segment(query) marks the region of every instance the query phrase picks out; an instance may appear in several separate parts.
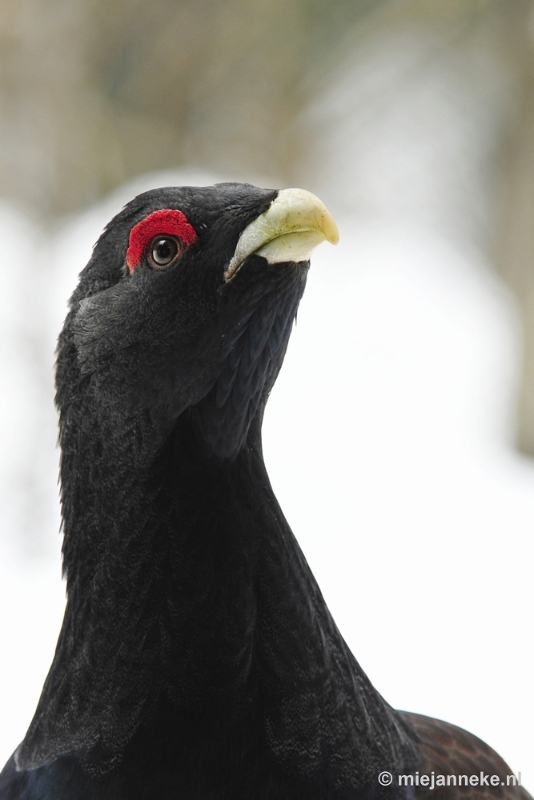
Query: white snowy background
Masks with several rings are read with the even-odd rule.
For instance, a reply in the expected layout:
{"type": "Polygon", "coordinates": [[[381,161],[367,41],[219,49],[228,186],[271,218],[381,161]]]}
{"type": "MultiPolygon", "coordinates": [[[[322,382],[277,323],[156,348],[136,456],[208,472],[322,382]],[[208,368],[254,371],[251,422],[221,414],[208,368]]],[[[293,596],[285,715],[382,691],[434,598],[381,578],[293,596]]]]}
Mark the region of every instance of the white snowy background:
{"type": "MultiPolygon", "coordinates": [[[[444,718],[479,735],[500,752],[527,787],[534,788],[532,589],[534,463],[514,452],[514,407],[520,348],[520,322],[513,299],[496,274],[486,252],[492,216],[486,167],[497,123],[495,109],[507,91],[506,76],[476,52],[450,51],[421,71],[430,39],[415,28],[408,28],[348,59],[300,124],[319,133],[315,170],[306,187],[318,193],[338,219],[341,241],[337,248],[322,245],[316,253],[286,361],[268,407],[264,429],[266,457],[275,491],[315,573],[339,627],[374,684],[393,706],[444,718]]],[[[193,169],[141,177],[93,208],[46,231],[12,207],[0,206],[0,381],[1,385],[0,532],[0,761],[5,761],[25,734],[52,656],[64,605],[59,559],[56,428],[52,377],[54,344],[77,276],[104,224],[135,194],[151,186],[210,182],[233,177],[206,175],[193,169]]]]}

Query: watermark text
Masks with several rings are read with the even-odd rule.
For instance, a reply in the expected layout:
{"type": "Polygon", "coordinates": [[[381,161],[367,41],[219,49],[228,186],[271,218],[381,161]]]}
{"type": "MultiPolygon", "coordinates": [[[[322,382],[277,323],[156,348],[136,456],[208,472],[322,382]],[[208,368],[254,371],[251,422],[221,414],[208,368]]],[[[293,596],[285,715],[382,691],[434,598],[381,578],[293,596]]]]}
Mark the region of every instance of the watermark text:
{"type": "Polygon", "coordinates": [[[394,775],[388,771],[382,771],[378,777],[378,782],[383,786],[390,786],[394,784],[400,787],[421,787],[432,791],[435,787],[446,786],[514,786],[521,785],[521,772],[518,772],[517,776],[513,774],[504,776],[481,772],[469,775],[465,774],[442,774],[433,772],[427,773],[416,773],[394,775]]]}

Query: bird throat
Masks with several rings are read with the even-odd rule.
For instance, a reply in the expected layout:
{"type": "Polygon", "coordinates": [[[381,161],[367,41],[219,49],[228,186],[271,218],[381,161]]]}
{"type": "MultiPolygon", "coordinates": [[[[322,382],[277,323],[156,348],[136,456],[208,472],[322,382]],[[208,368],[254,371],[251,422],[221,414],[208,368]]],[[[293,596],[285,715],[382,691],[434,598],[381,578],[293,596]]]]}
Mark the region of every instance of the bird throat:
{"type": "Polygon", "coordinates": [[[201,433],[202,445],[207,451],[219,459],[232,459],[243,448],[253,419],[260,425],[264,407],[282,364],[305,285],[309,264],[283,264],[267,265],[264,259],[253,255],[233,282],[222,287],[219,312],[222,332],[221,339],[220,372],[207,396],[189,411],[190,424],[196,425],[201,433]],[[266,281],[266,269],[269,274],[266,281]]]}

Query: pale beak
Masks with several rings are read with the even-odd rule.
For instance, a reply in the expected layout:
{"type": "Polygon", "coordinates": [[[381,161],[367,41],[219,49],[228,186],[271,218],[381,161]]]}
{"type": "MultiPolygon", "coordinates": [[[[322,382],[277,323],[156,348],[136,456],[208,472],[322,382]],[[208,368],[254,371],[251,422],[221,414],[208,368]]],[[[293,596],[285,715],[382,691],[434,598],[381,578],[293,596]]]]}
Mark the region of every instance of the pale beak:
{"type": "Polygon", "coordinates": [[[235,252],[224,273],[224,281],[229,281],[237,272],[247,258],[253,254],[261,255],[271,264],[283,262],[297,262],[308,261],[312,250],[325,239],[335,245],[339,239],[338,229],[332,216],[323,203],[314,194],[296,187],[280,191],[270,207],[245,228],[238,241],[235,252]]]}

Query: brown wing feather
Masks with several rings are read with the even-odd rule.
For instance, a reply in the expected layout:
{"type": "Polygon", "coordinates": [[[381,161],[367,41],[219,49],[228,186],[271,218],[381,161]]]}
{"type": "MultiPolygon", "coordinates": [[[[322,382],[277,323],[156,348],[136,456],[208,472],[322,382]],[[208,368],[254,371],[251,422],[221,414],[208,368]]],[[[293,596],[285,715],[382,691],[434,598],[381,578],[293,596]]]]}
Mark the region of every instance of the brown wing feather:
{"type": "Polygon", "coordinates": [[[509,767],[497,753],[480,739],[464,730],[441,720],[406,712],[401,712],[404,717],[416,730],[423,760],[419,768],[419,775],[434,773],[435,782],[438,775],[448,776],[473,775],[478,776],[482,774],[488,776],[499,775],[500,785],[436,786],[433,790],[420,786],[415,788],[415,800],[487,800],[532,800],[527,791],[518,785],[507,785],[507,777],[513,774],[509,767]]]}

